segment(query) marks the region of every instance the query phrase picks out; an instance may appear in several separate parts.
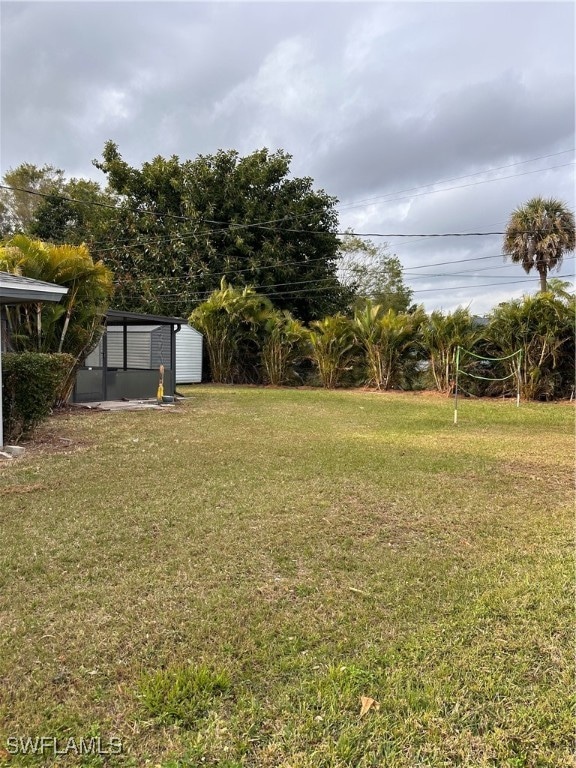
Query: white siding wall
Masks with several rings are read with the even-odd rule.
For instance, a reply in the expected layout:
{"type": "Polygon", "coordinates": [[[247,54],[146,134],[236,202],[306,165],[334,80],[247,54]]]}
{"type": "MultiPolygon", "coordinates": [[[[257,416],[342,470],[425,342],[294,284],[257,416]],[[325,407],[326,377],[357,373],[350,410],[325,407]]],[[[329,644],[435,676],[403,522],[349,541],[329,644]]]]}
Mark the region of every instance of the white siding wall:
{"type": "Polygon", "coordinates": [[[176,335],[176,384],[200,383],[202,379],[202,346],[203,338],[201,334],[193,328],[189,326],[182,326],[180,330],[176,335]]]}

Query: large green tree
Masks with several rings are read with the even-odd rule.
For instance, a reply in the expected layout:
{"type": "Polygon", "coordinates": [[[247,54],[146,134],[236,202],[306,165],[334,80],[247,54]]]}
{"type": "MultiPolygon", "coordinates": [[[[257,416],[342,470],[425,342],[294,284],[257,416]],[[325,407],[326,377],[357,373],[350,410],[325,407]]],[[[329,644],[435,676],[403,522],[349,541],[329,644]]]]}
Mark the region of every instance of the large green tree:
{"type": "Polygon", "coordinates": [[[0,189],[0,237],[5,237],[18,233],[28,234],[38,208],[44,199],[42,195],[53,193],[62,192],[64,184],[64,171],[51,165],[46,165],[39,167],[30,163],[23,163],[15,168],[8,170],[4,175],[2,181],[7,189],[0,189]]]}
{"type": "Polygon", "coordinates": [[[551,198],[536,197],[519,207],[511,214],[504,239],[503,251],[515,263],[520,263],[528,274],[533,268],[540,274],[540,292],[546,292],[548,271],[560,267],[565,254],[575,249],[575,224],[574,215],[562,201],[551,198]]]}
{"type": "Polygon", "coordinates": [[[391,309],[397,312],[405,312],[409,309],[412,298],[412,291],[404,282],[402,266],[397,256],[390,254],[386,243],[379,245],[346,231],[340,240],[339,251],[339,275],[342,282],[352,293],[354,308],[360,308],[369,301],[379,305],[384,312],[391,309]]]}
{"type": "Polygon", "coordinates": [[[116,201],[113,195],[102,190],[99,184],[91,179],[73,178],[64,183],[59,190],[52,191],[40,200],[28,228],[28,234],[56,244],[87,244],[92,254],[106,253],[113,247],[114,241],[112,235],[115,231],[117,213],[115,209],[116,201]]]}
{"type": "Polygon", "coordinates": [[[114,142],[106,142],[102,159],[94,164],[106,174],[110,191],[119,197],[119,209],[114,230],[115,247],[105,257],[117,276],[116,306],[125,309],[186,314],[216,289],[223,277],[238,286],[249,285],[260,293],[268,295],[278,308],[288,310],[303,321],[317,318],[344,307],[350,296],[337,277],[337,253],[338,249],[336,199],[322,190],[314,190],[312,178],[290,177],[291,156],[280,150],[273,153],[264,148],[242,158],[236,151],[221,151],[182,162],[176,155],[167,159],[159,156],[137,168],[131,167],[123,158],[114,142]]]}

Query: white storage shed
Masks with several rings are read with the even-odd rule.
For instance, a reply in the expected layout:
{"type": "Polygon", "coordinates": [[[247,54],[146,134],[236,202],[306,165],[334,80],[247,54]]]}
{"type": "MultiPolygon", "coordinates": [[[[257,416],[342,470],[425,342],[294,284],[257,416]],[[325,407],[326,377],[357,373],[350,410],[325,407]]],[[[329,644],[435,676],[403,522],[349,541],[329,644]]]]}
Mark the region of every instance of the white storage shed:
{"type": "Polygon", "coordinates": [[[179,331],[176,335],[176,384],[183,384],[200,383],[202,380],[202,350],[203,338],[202,334],[192,327],[188,325],[182,325],[179,331]]]}

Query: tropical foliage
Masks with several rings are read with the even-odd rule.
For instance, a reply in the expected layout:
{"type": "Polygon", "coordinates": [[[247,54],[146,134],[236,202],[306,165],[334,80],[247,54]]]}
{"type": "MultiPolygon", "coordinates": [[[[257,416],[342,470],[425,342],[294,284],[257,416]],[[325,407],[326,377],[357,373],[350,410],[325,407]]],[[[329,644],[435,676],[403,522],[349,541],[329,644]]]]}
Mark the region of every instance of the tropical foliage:
{"type": "MultiPolygon", "coordinates": [[[[569,395],[574,385],[575,355],[575,315],[576,303],[573,296],[564,300],[550,292],[546,292],[501,304],[491,313],[487,336],[495,355],[506,356],[520,349],[522,354],[519,372],[521,396],[528,399],[549,399],[569,395]]],[[[512,359],[500,364],[506,374],[516,374],[516,361],[512,359]]]]}
{"type": "Polygon", "coordinates": [[[327,317],[320,321],[313,321],[310,325],[309,337],[311,345],[311,356],[317,368],[323,388],[333,388],[341,383],[346,373],[351,370],[357,349],[352,322],[344,315],[339,314],[327,317]]]}
{"type": "Polygon", "coordinates": [[[547,289],[547,275],[550,270],[560,266],[564,255],[575,249],[575,224],[574,215],[564,203],[552,198],[546,199],[539,197],[530,200],[512,213],[506,231],[503,248],[504,254],[508,255],[514,263],[520,263],[527,274],[534,268],[540,275],[540,290],[544,293],[547,289]]]}
{"type": "Polygon", "coordinates": [[[204,341],[208,355],[212,380],[218,383],[235,383],[258,380],[258,363],[265,323],[269,320],[272,309],[272,303],[249,287],[237,288],[230,285],[223,279],[219,290],[213,292],[210,297],[193,311],[189,318],[190,324],[203,333],[204,341]]]}
{"type": "Polygon", "coordinates": [[[354,318],[354,331],[358,345],[364,352],[369,385],[374,386],[378,389],[388,389],[394,386],[400,386],[406,382],[406,375],[416,361],[417,352],[416,339],[425,314],[421,311],[412,314],[398,313],[392,308],[385,312],[381,306],[367,302],[364,307],[356,311],[354,318]]]}
{"type": "Polygon", "coordinates": [[[10,307],[5,309],[11,346],[14,351],[24,351],[69,353],[76,361],[68,379],[68,389],[72,386],[76,369],[98,342],[103,326],[103,318],[108,308],[113,292],[112,273],[100,262],[94,262],[85,246],[53,245],[21,235],[17,235],[0,247],[0,270],[60,285],[68,289],[67,295],[58,303],[41,302],[10,307]]]}
{"type": "Polygon", "coordinates": [[[287,312],[272,311],[265,321],[263,329],[264,335],[261,351],[261,358],[264,382],[276,386],[292,383],[296,380],[295,366],[304,359],[307,353],[308,345],[308,335],[304,326],[287,312]]]}
{"type": "Polygon", "coordinates": [[[440,311],[433,311],[422,325],[422,344],[424,352],[429,362],[429,369],[433,383],[439,392],[449,393],[453,390],[455,379],[455,360],[456,350],[459,345],[471,350],[479,336],[479,331],[474,325],[470,312],[464,308],[458,308],[454,312],[445,314],[440,311]]]}

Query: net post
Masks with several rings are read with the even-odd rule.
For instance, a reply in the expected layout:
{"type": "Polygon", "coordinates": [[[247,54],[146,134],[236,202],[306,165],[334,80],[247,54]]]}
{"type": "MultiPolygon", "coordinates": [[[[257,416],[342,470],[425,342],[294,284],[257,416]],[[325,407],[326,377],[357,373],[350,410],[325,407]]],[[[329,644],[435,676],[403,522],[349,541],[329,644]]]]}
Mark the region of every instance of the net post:
{"type": "Polygon", "coordinates": [[[522,349],[518,349],[517,373],[517,386],[516,405],[517,409],[520,405],[520,387],[521,373],[522,353],[522,349]]]}
{"type": "Polygon", "coordinates": [[[457,415],[458,397],[458,386],[459,364],[459,360],[460,348],[461,347],[457,346],[456,353],[456,363],[455,386],[454,411],[454,425],[457,425],[458,421],[457,419],[458,413],[457,415]]]}

